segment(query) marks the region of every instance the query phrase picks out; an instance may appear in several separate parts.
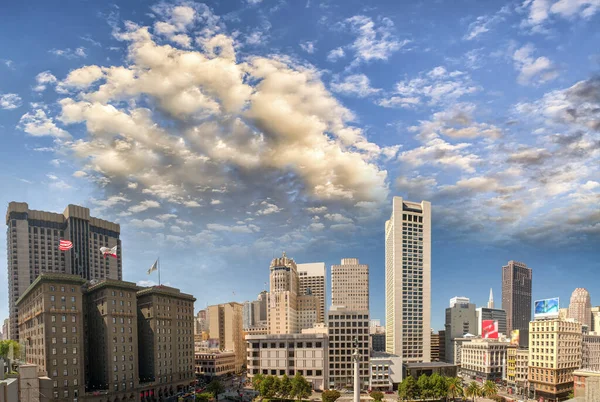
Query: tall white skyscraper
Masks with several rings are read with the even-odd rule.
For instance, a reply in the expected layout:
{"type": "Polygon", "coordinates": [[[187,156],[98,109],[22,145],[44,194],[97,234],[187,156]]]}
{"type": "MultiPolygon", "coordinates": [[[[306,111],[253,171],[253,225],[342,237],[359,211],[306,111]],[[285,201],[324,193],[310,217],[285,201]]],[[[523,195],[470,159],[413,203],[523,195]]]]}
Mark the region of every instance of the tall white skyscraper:
{"type": "Polygon", "coordinates": [[[386,351],[400,356],[403,362],[430,362],[431,302],[431,204],[427,200],[420,203],[405,201],[400,197],[394,197],[392,214],[385,226],[386,274],[386,351]]]}
{"type": "Polygon", "coordinates": [[[299,286],[300,290],[300,295],[305,295],[309,293],[320,298],[320,307],[319,322],[323,322],[325,318],[326,294],[326,271],[324,262],[318,262],[314,263],[309,263],[297,264],[297,268],[300,284],[299,286]]]}

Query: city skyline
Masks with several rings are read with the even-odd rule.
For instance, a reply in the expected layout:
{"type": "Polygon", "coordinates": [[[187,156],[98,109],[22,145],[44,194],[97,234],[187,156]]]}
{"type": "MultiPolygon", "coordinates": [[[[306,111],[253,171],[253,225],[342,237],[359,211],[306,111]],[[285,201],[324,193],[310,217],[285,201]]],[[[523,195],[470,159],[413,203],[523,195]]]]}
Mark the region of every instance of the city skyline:
{"type": "MultiPolygon", "coordinates": [[[[480,307],[485,306],[491,286],[500,307],[501,267],[511,260],[522,261],[533,269],[532,300],[558,296],[565,308],[574,288],[587,287],[594,305],[600,304],[599,157],[599,96],[598,9],[573,2],[563,9],[550,0],[541,11],[525,0],[504,5],[466,0],[453,5],[382,1],[367,9],[359,2],[287,2],[241,0],[222,3],[154,2],[143,5],[74,4],[64,13],[59,3],[9,4],[0,17],[0,130],[3,142],[0,206],[26,201],[31,209],[61,213],[69,203],[90,208],[90,215],[121,225],[123,280],[149,285],[159,281],[145,272],[160,255],[162,281],[198,297],[197,306],[255,299],[269,278],[265,266],[284,251],[298,263],[324,262],[329,282],[331,266],[348,257],[369,265],[370,316],[385,321],[384,222],[391,213],[392,196],[432,202],[431,328],[442,330],[447,299],[461,294],[480,307]]],[[[0,318],[8,317],[8,288],[1,288],[0,318]]],[[[7,250],[0,248],[0,275],[7,275],[7,250]]],[[[0,231],[0,243],[6,244],[6,231],[0,231]]]]}

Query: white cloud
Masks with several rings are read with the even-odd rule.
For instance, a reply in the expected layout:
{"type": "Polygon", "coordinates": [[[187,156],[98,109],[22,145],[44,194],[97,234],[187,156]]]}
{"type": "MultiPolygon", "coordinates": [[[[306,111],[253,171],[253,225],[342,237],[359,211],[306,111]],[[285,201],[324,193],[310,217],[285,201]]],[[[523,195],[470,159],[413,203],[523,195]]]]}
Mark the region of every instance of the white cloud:
{"type": "Polygon", "coordinates": [[[101,79],[104,75],[103,69],[95,65],[90,65],[71,71],[64,80],[60,82],[60,86],[64,88],[69,88],[84,89],[88,87],[95,82],[101,79]]]}
{"type": "Polygon", "coordinates": [[[232,39],[220,34],[204,39],[204,51],[186,51],[156,44],[147,29],[130,25],[130,30],[119,33],[119,38],[130,42],[128,59],[131,65],[100,68],[103,74],[97,85],[80,89],[70,97],[61,100],[61,121],[66,124],[85,124],[89,137],[78,140],[71,146],[75,155],[88,163],[91,170],[101,175],[137,183],[142,193],[191,207],[198,206],[197,193],[202,187],[219,188],[236,180],[235,170],[241,169],[247,179],[260,182],[265,174],[292,174],[310,198],[325,200],[331,199],[352,202],[385,200],[388,192],[387,172],[379,167],[377,160],[388,155],[389,150],[367,141],[361,129],[351,124],[355,116],[329,93],[315,72],[279,58],[249,57],[243,64],[236,61],[234,47],[224,47],[220,44],[232,45],[232,39]],[[134,102],[141,97],[146,97],[159,108],[156,114],[134,102]]]}
{"type": "Polygon", "coordinates": [[[212,199],[210,203],[212,205],[218,205],[222,203],[222,201],[217,199],[212,199]]]}
{"type": "Polygon", "coordinates": [[[277,205],[263,201],[262,201],[260,205],[261,205],[261,209],[255,213],[258,215],[268,215],[276,213],[278,213],[282,210],[277,205]]]}
{"type": "Polygon", "coordinates": [[[47,116],[45,111],[41,109],[34,110],[36,111],[25,113],[20,119],[18,127],[25,132],[33,136],[52,136],[57,138],[66,139],[71,138],[70,134],[66,131],[56,126],[52,118],[47,116]]]}
{"type": "Polygon", "coordinates": [[[190,48],[192,45],[192,38],[187,34],[193,30],[196,25],[202,25],[206,33],[214,33],[218,23],[218,17],[213,14],[209,7],[203,4],[190,1],[183,1],[175,5],[163,2],[151,7],[156,16],[163,19],[154,23],[154,32],[172,42],[184,48],[190,48]]]}
{"type": "Polygon", "coordinates": [[[350,47],[355,51],[355,62],[377,60],[387,60],[392,54],[408,44],[412,41],[406,39],[401,41],[396,37],[394,25],[390,19],[385,17],[381,18],[378,25],[369,17],[362,15],[357,15],[349,18],[345,21],[351,28],[353,32],[357,35],[356,39],[350,47]]]}
{"type": "Polygon", "coordinates": [[[325,226],[324,224],[319,222],[314,222],[316,223],[311,223],[308,228],[310,231],[315,232],[319,232],[324,230],[325,226]]]}
{"type": "Polygon", "coordinates": [[[68,58],[68,59],[83,58],[87,57],[86,48],[84,47],[80,47],[73,49],[69,48],[63,49],[53,49],[48,52],[51,53],[57,56],[68,58]]]}
{"type": "Polygon", "coordinates": [[[304,208],[306,211],[312,214],[319,214],[327,212],[327,207],[323,206],[319,206],[321,207],[310,207],[304,208]]]}
{"type": "Polygon", "coordinates": [[[219,224],[206,224],[207,229],[214,231],[219,231],[237,233],[251,233],[258,232],[260,229],[255,225],[231,225],[231,226],[219,224]]]}
{"type": "Polygon", "coordinates": [[[331,214],[325,214],[324,217],[328,220],[337,223],[353,223],[353,220],[338,213],[335,213],[331,214]]]}
{"type": "Polygon", "coordinates": [[[490,31],[491,27],[496,24],[504,20],[504,15],[509,13],[508,6],[503,6],[498,12],[493,15],[485,15],[477,17],[475,21],[470,24],[468,31],[463,38],[465,40],[472,40],[485,33],[490,31]]]}
{"type": "Polygon", "coordinates": [[[448,71],[444,66],[438,66],[427,72],[421,72],[418,77],[410,80],[405,80],[398,82],[393,95],[378,101],[379,105],[385,107],[396,107],[411,108],[422,103],[426,102],[430,105],[455,102],[459,98],[476,92],[482,89],[472,83],[470,78],[467,74],[460,71],[448,71]]]}
{"type": "Polygon", "coordinates": [[[401,153],[399,159],[404,162],[417,167],[427,164],[430,165],[437,165],[441,167],[455,167],[470,173],[475,172],[475,167],[481,160],[477,155],[463,152],[471,145],[466,143],[451,144],[440,138],[433,138],[421,146],[401,153]]]}
{"type": "Polygon", "coordinates": [[[177,218],[177,215],[173,214],[168,214],[169,213],[165,214],[161,214],[155,217],[158,219],[163,221],[167,221],[171,219],[177,218]]]}
{"type": "Polygon", "coordinates": [[[100,207],[99,209],[105,209],[112,208],[118,205],[128,203],[130,200],[126,197],[122,195],[114,195],[102,200],[92,199],[91,202],[96,205],[100,207]]]}
{"type": "Polygon", "coordinates": [[[532,54],[535,52],[535,47],[531,44],[527,44],[516,50],[513,55],[513,58],[515,69],[520,73],[517,80],[520,85],[541,84],[553,80],[558,77],[558,73],[552,62],[546,57],[541,56],[541,57],[534,58],[532,54]]]}
{"type": "Polygon", "coordinates": [[[132,213],[137,213],[145,211],[151,208],[159,208],[160,204],[156,201],[152,200],[145,200],[136,205],[132,206],[127,210],[132,213]]]}
{"type": "Polygon", "coordinates": [[[10,110],[15,109],[21,106],[22,104],[22,100],[20,96],[16,94],[12,93],[8,93],[4,94],[0,94],[0,108],[6,110],[10,110]]]}
{"type": "Polygon", "coordinates": [[[306,52],[310,54],[312,54],[314,53],[316,49],[314,45],[315,44],[314,41],[305,41],[307,42],[300,43],[300,47],[306,52]]]}
{"type": "Polygon", "coordinates": [[[598,12],[600,8],[600,2],[597,0],[524,0],[521,7],[522,9],[529,10],[528,18],[523,23],[524,26],[532,27],[534,31],[538,31],[543,30],[543,25],[553,16],[569,19],[577,18],[588,19],[598,12]]]}
{"type": "Polygon", "coordinates": [[[76,171],[73,173],[73,177],[80,178],[87,177],[87,173],[84,171],[78,170],[80,171],[76,171]]]}
{"type": "Polygon", "coordinates": [[[146,219],[142,220],[138,219],[133,219],[129,222],[134,226],[141,228],[154,229],[163,228],[165,224],[162,222],[152,219],[146,219]]]}
{"type": "Polygon", "coordinates": [[[327,60],[331,62],[335,62],[340,59],[345,57],[345,52],[343,48],[339,47],[337,48],[332,50],[328,53],[327,60]]]}
{"type": "Polygon", "coordinates": [[[55,84],[57,81],[56,77],[48,71],[46,71],[39,73],[36,77],[36,79],[37,85],[32,89],[37,92],[41,92],[45,90],[46,89],[48,84],[55,84]]]}
{"type": "Polygon", "coordinates": [[[369,78],[363,74],[356,74],[345,77],[343,81],[339,82],[335,81],[331,83],[331,89],[336,92],[348,95],[354,95],[360,97],[366,97],[373,94],[378,93],[381,89],[376,89],[371,87],[369,78]]]}

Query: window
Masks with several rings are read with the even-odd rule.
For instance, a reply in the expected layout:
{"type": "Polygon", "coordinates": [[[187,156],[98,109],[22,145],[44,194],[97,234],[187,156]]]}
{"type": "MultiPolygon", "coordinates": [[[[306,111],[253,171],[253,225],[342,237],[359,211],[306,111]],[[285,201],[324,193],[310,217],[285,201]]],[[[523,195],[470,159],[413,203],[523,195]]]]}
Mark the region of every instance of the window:
{"type": "Polygon", "coordinates": [[[55,301],[55,296],[53,295],[50,296],[50,301],[53,302],[55,301]]]}

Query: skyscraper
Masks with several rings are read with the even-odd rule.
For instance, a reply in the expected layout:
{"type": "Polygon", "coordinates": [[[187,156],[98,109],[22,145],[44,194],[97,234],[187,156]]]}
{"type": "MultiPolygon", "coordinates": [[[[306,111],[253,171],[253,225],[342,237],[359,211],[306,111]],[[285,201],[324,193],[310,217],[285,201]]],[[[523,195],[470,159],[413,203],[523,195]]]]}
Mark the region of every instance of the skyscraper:
{"type": "Polygon", "coordinates": [[[568,318],[574,319],[578,322],[583,325],[587,325],[588,330],[592,330],[592,312],[591,299],[588,291],[584,288],[576,288],[572,293],[568,310],[568,318]]]}
{"type": "Polygon", "coordinates": [[[386,351],[400,356],[404,362],[430,362],[431,272],[431,204],[425,200],[420,203],[405,201],[400,197],[394,197],[392,213],[385,226],[386,271],[386,351]]]}
{"type": "Polygon", "coordinates": [[[236,371],[240,371],[242,367],[246,362],[246,345],[244,340],[242,316],[243,305],[236,302],[230,302],[217,305],[208,306],[209,328],[209,342],[214,342],[218,341],[218,346],[221,351],[233,351],[235,354],[235,367],[236,371]]]}
{"type": "Polygon", "coordinates": [[[510,334],[512,330],[518,329],[527,332],[529,329],[529,322],[531,321],[532,283],[532,270],[523,263],[510,260],[507,265],[502,267],[502,309],[506,311],[507,321],[507,333],[510,334]]]}
{"type": "Polygon", "coordinates": [[[299,277],[296,264],[293,259],[287,257],[284,251],[282,257],[273,259],[270,266],[270,287],[267,318],[268,322],[268,334],[292,334],[299,333],[297,312],[298,312],[299,277]]]}
{"type": "Polygon", "coordinates": [[[445,352],[447,356],[443,356],[446,362],[455,363],[453,354],[454,352],[455,338],[463,338],[466,334],[477,335],[477,324],[476,305],[470,302],[470,300],[466,298],[459,298],[461,299],[459,303],[450,303],[452,307],[446,308],[445,315],[445,345],[449,345],[445,352]]]}
{"type": "Polygon", "coordinates": [[[306,295],[309,291],[320,299],[321,311],[319,316],[321,322],[324,320],[326,307],[326,271],[324,262],[318,262],[314,263],[309,263],[297,264],[297,269],[300,283],[299,288],[300,290],[299,295],[306,295]]]}
{"type": "Polygon", "coordinates": [[[17,310],[16,301],[29,285],[42,273],[63,273],[76,275],[86,280],[99,279],[122,280],[122,266],[120,232],[120,225],[92,217],[88,208],[69,204],[62,214],[34,210],[30,210],[27,203],[10,202],[6,213],[9,300],[10,318],[10,339],[18,340],[17,310]],[[117,245],[117,258],[103,258],[100,247],[112,248],[117,245]],[[68,240],[73,243],[73,248],[64,252],[58,249],[60,239],[68,240]]]}
{"type": "Polygon", "coordinates": [[[337,306],[343,306],[350,310],[359,311],[369,311],[369,266],[365,264],[360,264],[358,259],[354,258],[346,258],[341,260],[341,265],[332,265],[331,269],[332,283],[332,305],[337,306]]]}
{"type": "Polygon", "coordinates": [[[494,309],[494,305],[493,292],[492,288],[490,288],[490,292],[489,299],[487,304],[487,308],[492,309],[494,309]]]}

